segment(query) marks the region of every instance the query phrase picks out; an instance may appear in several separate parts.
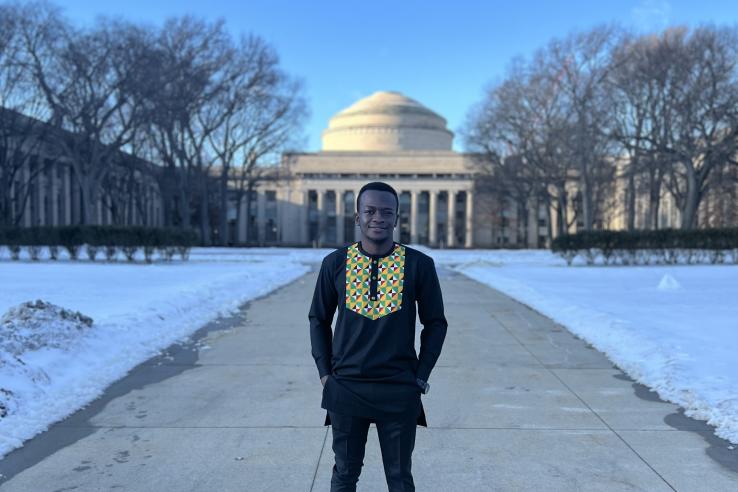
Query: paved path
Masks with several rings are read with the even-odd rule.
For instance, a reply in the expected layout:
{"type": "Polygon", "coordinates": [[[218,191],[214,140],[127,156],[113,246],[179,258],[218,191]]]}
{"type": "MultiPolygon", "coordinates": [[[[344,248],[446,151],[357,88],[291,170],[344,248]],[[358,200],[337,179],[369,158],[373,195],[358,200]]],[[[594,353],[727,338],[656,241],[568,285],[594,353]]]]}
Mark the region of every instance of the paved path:
{"type": "MultiPolygon", "coordinates": [[[[430,428],[418,427],[413,467],[417,491],[719,491],[738,490],[738,451],[732,451],[703,423],[686,418],[674,405],[666,403],[613,367],[604,356],[544,317],[492,289],[460,275],[440,269],[449,326],[445,347],[430,380],[433,389],[423,399],[430,428]]],[[[193,344],[169,348],[169,357],[152,358],[110,388],[104,396],[0,461],[1,492],[92,491],[328,491],[333,458],[329,427],[323,427],[324,410],[320,408],[321,386],[310,352],[307,312],[317,274],[315,270],[289,285],[244,306],[239,314],[204,327],[193,344]]],[[[387,491],[376,432],[372,424],[359,491],[387,491]]]]}

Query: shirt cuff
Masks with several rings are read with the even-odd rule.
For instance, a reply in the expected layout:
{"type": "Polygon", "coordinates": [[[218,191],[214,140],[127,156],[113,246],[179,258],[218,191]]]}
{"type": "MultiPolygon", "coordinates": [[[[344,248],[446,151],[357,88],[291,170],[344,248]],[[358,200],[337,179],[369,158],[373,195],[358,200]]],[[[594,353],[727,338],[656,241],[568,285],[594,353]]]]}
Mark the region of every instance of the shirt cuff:
{"type": "Polygon", "coordinates": [[[320,378],[325,377],[323,376],[328,375],[332,374],[332,371],[330,367],[323,366],[319,366],[321,367],[318,367],[319,375],[320,378]]]}
{"type": "Polygon", "coordinates": [[[421,361],[418,365],[416,372],[416,377],[422,380],[427,382],[430,375],[432,369],[431,366],[421,361]]]}

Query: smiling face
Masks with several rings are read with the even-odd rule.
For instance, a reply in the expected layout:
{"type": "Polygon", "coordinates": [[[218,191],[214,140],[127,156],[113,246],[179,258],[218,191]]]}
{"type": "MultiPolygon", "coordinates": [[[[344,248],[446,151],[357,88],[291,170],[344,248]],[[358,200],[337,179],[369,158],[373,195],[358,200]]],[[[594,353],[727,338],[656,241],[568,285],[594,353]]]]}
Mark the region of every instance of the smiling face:
{"type": "Polygon", "coordinates": [[[383,243],[392,240],[393,232],[398,220],[398,205],[394,195],[388,191],[374,190],[366,190],[361,194],[359,202],[359,210],[356,215],[356,223],[361,229],[362,237],[376,243],[383,243]]]}

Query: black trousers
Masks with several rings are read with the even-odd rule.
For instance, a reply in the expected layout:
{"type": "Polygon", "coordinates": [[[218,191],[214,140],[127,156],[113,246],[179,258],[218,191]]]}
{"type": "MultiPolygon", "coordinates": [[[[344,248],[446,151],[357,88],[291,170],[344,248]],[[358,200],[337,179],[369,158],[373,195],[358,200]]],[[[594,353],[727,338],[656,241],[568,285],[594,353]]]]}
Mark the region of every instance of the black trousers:
{"type": "MultiPolygon", "coordinates": [[[[330,411],[333,440],[332,448],[336,456],[331,481],[331,492],[355,491],[363,463],[370,420],[366,418],[340,414],[330,411]]],[[[377,420],[375,423],[379,440],[386,479],[390,492],[414,492],[415,488],[411,471],[412,457],[416,435],[417,415],[412,417],[394,420],[377,420]]]]}

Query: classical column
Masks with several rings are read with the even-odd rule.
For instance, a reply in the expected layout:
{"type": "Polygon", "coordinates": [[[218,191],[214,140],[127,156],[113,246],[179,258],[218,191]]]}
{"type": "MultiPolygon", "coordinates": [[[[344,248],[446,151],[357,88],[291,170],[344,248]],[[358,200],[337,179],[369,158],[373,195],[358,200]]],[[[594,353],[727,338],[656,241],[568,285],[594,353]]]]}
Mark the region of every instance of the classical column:
{"type": "Polygon", "coordinates": [[[65,209],[63,202],[65,199],[64,176],[65,176],[64,167],[58,162],[54,165],[56,165],[54,185],[54,223],[55,226],[59,226],[63,225],[63,219],[64,221],[63,213],[65,209]]]}
{"type": "Polygon", "coordinates": [[[49,193],[49,201],[50,205],[49,210],[51,216],[47,218],[47,225],[58,226],[58,198],[57,200],[59,184],[58,169],[59,164],[55,161],[51,166],[50,172],[49,193]]]}
{"type": "Polygon", "coordinates": [[[62,168],[60,188],[62,203],[62,212],[59,225],[69,225],[71,222],[71,189],[69,181],[70,179],[70,175],[69,166],[63,164],[59,164],[62,168]]]}
{"type": "Polygon", "coordinates": [[[525,244],[525,248],[532,248],[543,247],[537,244],[539,235],[539,226],[538,222],[539,218],[539,203],[532,197],[527,200],[528,216],[527,244],[525,244]]]}
{"type": "Polygon", "coordinates": [[[339,190],[341,189],[335,191],[336,201],[335,199],[336,213],[336,239],[339,246],[343,245],[345,241],[344,232],[344,224],[345,220],[344,209],[344,196],[345,190],[339,190]]]}
{"type": "Polygon", "coordinates": [[[554,238],[559,236],[559,224],[560,220],[553,202],[552,202],[549,208],[549,215],[551,218],[551,225],[552,237],[554,238]]]}
{"type": "Polygon", "coordinates": [[[447,246],[451,247],[455,245],[455,198],[456,192],[449,190],[447,193],[448,208],[447,219],[447,246]]]}
{"type": "Polygon", "coordinates": [[[418,242],[418,216],[417,212],[418,206],[418,190],[411,190],[411,201],[410,224],[411,233],[410,236],[410,242],[414,244],[418,242]]]}
{"type": "Polygon", "coordinates": [[[246,242],[248,239],[248,233],[249,223],[247,214],[248,200],[248,194],[244,194],[240,204],[240,217],[238,226],[239,234],[239,240],[242,242],[246,242]]]}
{"type": "Polygon", "coordinates": [[[41,158],[38,163],[40,169],[37,175],[35,184],[37,191],[37,195],[36,208],[37,212],[36,217],[37,222],[33,225],[45,225],[46,215],[46,210],[44,205],[46,192],[47,173],[45,168],[45,164],[41,158]]]}
{"type": "Polygon", "coordinates": [[[299,235],[299,242],[302,244],[309,244],[309,229],[308,220],[309,198],[309,189],[302,189],[300,192],[300,200],[301,202],[299,208],[299,224],[300,224],[298,233],[299,235]]]}
{"type": "Polygon", "coordinates": [[[153,226],[158,226],[157,221],[156,209],[156,205],[158,198],[158,193],[156,185],[149,187],[149,196],[148,207],[150,219],[150,224],[153,226]]]}
{"type": "Polygon", "coordinates": [[[324,240],[325,236],[326,216],[325,204],[326,194],[326,190],[318,190],[317,200],[318,222],[318,231],[317,246],[322,247],[324,240]]]}
{"type": "Polygon", "coordinates": [[[262,245],[264,242],[266,237],[265,233],[266,221],[265,213],[266,205],[266,195],[265,190],[254,190],[257,194],[257,226],[258,242],[262,245]]]}
{"type": "MultiPolygon", "coordinates": [[[[566,199],[566,211],[567,209],[566,217],[575,217],[575,201],[570,199],[566,199]]],[[[575,220],[572,225],[568,226],[564,222],[564,233],[574,233],[580,230],[579,224],[575,220]]],[[[568,196],[574,196],[574,190],[567,186],[566,192],[568,196]]]]}
{"type": "MultiPolygon", "coordinates": [[[[100,190],[99,207],[99,220],[98,224],[103,225],[108,225],[107,219],[107,215],[106,211],[108,208],[106,205],[106,201],[109,199],[104,195],[102,193],[100,190]]],[[[135,217],[137,217],[137,214],[135,214],[135,207],[131,207],[135,217]]],[[[141,224],[137,222],[138,225],[143,225],[141,224]]],[[[133,193],[135,194],[135,190],[133,193]]]]}
{"type": "Polygon", "coordinates": [[[281,245],[290,237],[290,233],[286,231],[284,226],[289,222],[288,217],[289,208],[288,205],[290,202],[291,190],[287,188],[283,188],[279,187],[277,194],[277,199],[276,203],[277,209],[277,239],[281,245]]]}
{"type": "Polygon", "coordinates": [[[472,190],[466,190],[466,211],[465,238],[465,247],[470,248],[473,246],[473,203],[473,194],[472,190]]]}
{"type": "Polygon", "coordinates": [[[438,192],[432,189],[429,193],[429,217],[428,221],[429,225],[429,240],[430,246],[436,246],[437,240],[437,196],[438,192]]]}
{"type": "MultiPolygon", "coordinates": [[[[360,227],[355,224],[354,225],[353,227],[354,231],[354,242],[359,241],[361,238],[361,232],[360,227]]],[[[359,191],[358,189],[354,191],[354,195],[355,201],[356,201],[359,191]]],[[[357,204],[354,204],[354,210],[356,205],[357,204]]]]}
{"type": "MultiPolygon", "coordinates": [[[[27,161],[25,166],[23,166],[21,175],[23,184],[26,189],[26,191],[30,193],[30,188],[31,184],[30,177],[30,163],[27,161]]],[[[25,205],[23,217],[23,221],[24,225],[29,226],[36,225],[32,223],[31,210],[31,200],[29,199],[25,201],[25,205]]],[[[21,205],[23,206],[23,202],[21,201],[21,205]]]]}

